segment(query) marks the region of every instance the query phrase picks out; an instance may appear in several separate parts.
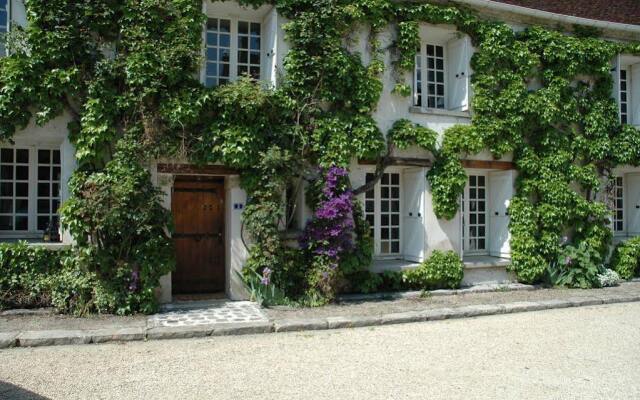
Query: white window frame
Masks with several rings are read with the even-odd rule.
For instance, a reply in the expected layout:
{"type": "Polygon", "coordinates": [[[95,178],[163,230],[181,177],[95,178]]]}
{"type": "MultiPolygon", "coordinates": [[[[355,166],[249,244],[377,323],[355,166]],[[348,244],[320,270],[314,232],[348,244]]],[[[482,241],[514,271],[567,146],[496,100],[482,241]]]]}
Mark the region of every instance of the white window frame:
{"type": "MultiPolygon", "coordinates": [[[[449,93],[448,70],[448,57],[447,44],[427,41],[421,41],[420,50],[416,57],[416,68],[414,68],[414,84],[413,91],[414,105],[424,109],[437,110],[448,110],[449,93]],[[442,72],[444,77],[442,84],[444,88],[443,99],[443,107],[435,107],[428,107],[428,99],[430,95],[428,88],[428,73],[427,50],[427,46],[432,46],[437,47],[441,47],[443,51],[443,67],[442,72]],[[421,104],[418,104],[418,81],[417,76],[418,66],[420,69],[420,74],[421,76],[420,83],[421,95],[420,93],[421,104]]],[[[436,92],[435,96],[439,96],[436,92]]]]}
{"type": "Polygon", "coordinates": [[[611,226],[612,231],[615,236],[627,236],[627,215],[626,208],[627,204],[626,197],[627,192],[626,187],[626,179],[625,174],[620,174],[613,177],[614,181],[612,198],[609,200],[613,202],[610,208],[612,213],[611,226]],[[616,222],[622,222],[622,230],[616,229],[616,222]],[[622,208],[617,208],[617,200],[622,200],[622,208]],[[620,221],[617,217],[617,212],[622,211],[622,218],[620,221]],[[617,192],[620,187],[622,192],[621,196],[618,196],[617,192]],[[621,186],[618,185],[617,180],[620,179],[622,184],[621,186]]]}
{"type": "MultiPolygon", "coordinates": [[[[489,194],[491,189],[489,183],[489,171],[483,170],[467,170],[467,179],[463,195],[461,198],[461,217],[460,221],[462,250],[463,256],[468,256],[489,255],[491,247],[490,244],[491,239],[490,230],[490,218],[489,211],[491,207],[490,201],[491,197],[489,194]],[[484,237],[484,249],[469,250],[469,226],[470,216],[469,201],[470,185],[469,181],[471,176],[483,176],[485,183],[484,188],[485,192],[484,199],[485,206],[484,215],[484,225],[485,232],[484,237]]],[[[476,221],[476,226],[479,226],[476,221]]]]}
{"type": "Polygon", "coordinates": [[[228,81],[232,82],[238,79],[237,68],[238,70],[238,42],[239,38],[238,31],[238,26],[239,22],[256,23],[260,25],[260,61],[259,65],[260,71],[260,79],[264,78],[264,48],[265,44],[264,25],[264,21],[256,18],[212,13],[207,15],[207,21],[205,21],[203,28],[203,65],[201,69],[200,77],[201,83],[206,85],[207,47],[207,24],[209,19],[222,19],[230,21],[230,32],[231,40],[229,64],[230,68],[228,81]]]}
{"type": "Polygon", "coordinates": [[[0,30],[0,33],[4,34],[5,36],[2,40],[3,42],[0,46],[0,57],[4,57],[7,56],[6,42],[6,34],[10,33],[11,25],[11,5],[12,1],[10,0],[6,0],[7,2],[6,9],[6,13],[7,17],[5,29],[4,31],[0,30]]]}
{"type": "MultiPolygon", "coordinates": [[[[403,257],[403,245],[404,241],[403,234],[404,197],[403,190],[403,174],[401,169],[395,168],[387,168],[384,174],[397,174],[399,178],[399,193],[397,201],[399,202],[399,208],[397,213],[398,217],[398,224],[397,228],[399,231],[399,247],[398,252],[390,253],[382,253],[381,245],[382,241],[381,234],[381,221],[382,217],[381,210],[381,197],[382,189],[381,180],[377,182],[374,188],[374,226],[372,227],[374,244],[374,257],[379,260],[392,259],[399,259],[403,257]]],[[[366,212],[366,193],[362,195],[362,200],[365,207],[364,212],[365,216],[370,213],[366,212]]],[[[374,173],[374,170],[367,170],[364,175],[374,173]]]]}
{"type": "Polygon", "coordinates": [[[619,114],[621,123],[626,124],[630,124],[630,115],[632,100],[631,96],[632,94],[630,89],[632,76],[631,75],[631,69],[627,66],[623,66],[621,65],[618,72],[619,76],[619,114]],[[625,79],[622,78],[623,71],[625,74],[625,79]],[[623,105],[626,110],[623,113],[623,105]],[[623,94],[625,95],[625,99],[623,101],[623,94]],[[623,88],[623,82],[625,87],[623,88]]]}
{"type": "Polygon", "coordinates": [[[62,195],[63,185],[62,173],[63,165],[63,152],[60,145],[49,144],[27,145],[17,143],[14,145],[1,145],[0,148],[25,149],[29,149],[29,162],[28,199],[29,203],[28,208],[28,231],[0,231],[0,239],[41,239],[43,231],[37,229],[37,219],[38,215],[37,208],[38,195],[37,191],[38,181],[38,150],[56,150],[60,152],[60,170],[61,168],[59,187],[59,204],[61,205],[63,201],[62,195]]]}

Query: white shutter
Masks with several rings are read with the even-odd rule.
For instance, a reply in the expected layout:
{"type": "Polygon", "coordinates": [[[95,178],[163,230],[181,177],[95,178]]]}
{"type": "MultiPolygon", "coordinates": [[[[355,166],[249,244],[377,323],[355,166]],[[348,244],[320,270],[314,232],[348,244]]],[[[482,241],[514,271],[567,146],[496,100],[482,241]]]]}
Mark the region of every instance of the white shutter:
{"type": "Polygon", "coordinates": [[[625,176],[626,184],[625,189],[628,193],[625,200],[627,204],[626,210],[628,215],[627,226],[627,231],[630,237],[640,235],[640,174],[629,174],[625,176]]]}
{"type": "Polygon", "coordinates": [[[276,8],[274,7],[263,20],[262,29],[262,36],[264,40],[263,48],[261,57],[262,59],[262,79],[265,81],[270,83],[275,86],[276,84],[276,63],[277,41],[278,19],[276,8]]]}
{"type": "Polygon", "coordinates": [[[403,222],[403,236],[404,248],[403,250],[405,259],[414,262],[422,262],[424,259],[425,247],[425,224],[424,226],[425,204],[424,199],[426,187],[426,172],[425,168],[413,168],[403,170],[404,213],[403,222]]]}
{"type": "Polygon", "coordinates": [[[514,194],[515,170],[509,170],[507,171],[495,171],[489,173],[489,252],[491,256],[502,257],[509,257],[511,252],[509,243],[510,237],[508,208],[514,194]]]}
{"type": "Polygon", "coordinates": [[[10,9],[11,21],[16,24],[22,27],[26,27],[27,23],[26,11],[24,3],[24,0],[10,0],[10,9]]]}
{"type": "Polygon", "coordinates": [[[628,90],[628,98],[629,118],[629,122],[634,125],[639,126],[640,124],[640,63],[636,63],[629,68],[630,75],[628,78],[628,82],[630,79],[630,90],[628,90]]]}
{"type": "Polygon", "coordinates": [[[448,87],[447,91],[448,101],[448,110],[465,111],[469,110],[470,64],[470,59],[472,50],[470,40],[468,36],[463,37],[449,41],[447,47],[447,53],[448,59],[447,63],[448,77],[448,87]]]}
{"type": "Polygon", "coordinates": [[[614,59],[612,62],[612,67],[611,72],[613,80],[612,96],[615,100],[618,108],[618,114],[620,117],[620,69],[621,65],[620,60],[620,56],[619,54],[614,57],[614,59]]]}

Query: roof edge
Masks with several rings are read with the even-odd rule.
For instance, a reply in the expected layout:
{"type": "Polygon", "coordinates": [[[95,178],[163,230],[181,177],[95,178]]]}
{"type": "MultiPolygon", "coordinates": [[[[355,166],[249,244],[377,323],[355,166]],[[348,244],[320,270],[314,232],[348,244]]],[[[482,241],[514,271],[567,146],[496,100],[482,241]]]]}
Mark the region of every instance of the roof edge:
{"type": "Polygon", "coordinates": [[[602,29],[620,31],[629,33],[640,34],[640,25],[629,24],[592,19],[563,14],[554,13],[546,11],[515,5],[507,4],[490,0],[453,0],[456,2],[482,8],[486,8],[499,11],[503,11],[560,22],[571,24],[583,25],[595,27],[602,29]]]}

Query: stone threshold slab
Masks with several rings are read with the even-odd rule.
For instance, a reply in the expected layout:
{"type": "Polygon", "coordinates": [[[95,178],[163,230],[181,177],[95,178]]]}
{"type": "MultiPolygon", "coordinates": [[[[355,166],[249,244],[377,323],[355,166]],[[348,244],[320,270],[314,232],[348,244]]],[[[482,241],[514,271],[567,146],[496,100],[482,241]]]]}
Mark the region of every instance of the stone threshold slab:
{"type": "Polygon", "coordinates": [[[103,329],[90,331],[76,330],[49,330],[0,333],[0,348],[19,347],[30,347],[136,341],[196,338],[219,336],[273,333],[352,328],[435,321],[545,310],[619,303],[640,302],[640,294],[618,294],[612,295],[604,294],[595,296],[537,301],[527,301],[496,304],[472,305],[453,308],[444,308],[393,313],[373,316],[346,316],[311,319],[278,319],[269,321],[184,327],[122,328],[103,329]]]}

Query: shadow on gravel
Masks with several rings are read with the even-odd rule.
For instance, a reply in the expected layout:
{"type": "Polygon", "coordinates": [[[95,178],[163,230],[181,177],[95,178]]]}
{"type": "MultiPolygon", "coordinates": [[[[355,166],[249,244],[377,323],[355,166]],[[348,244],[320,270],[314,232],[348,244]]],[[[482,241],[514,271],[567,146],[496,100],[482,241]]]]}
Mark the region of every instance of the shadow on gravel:
{"type": "Polygon", "coordinates": [[[7,382],[1,381],[0,379],[0,399],[5,400],[48,400],[48,398],[37,394],[25,389],[7,382]]]}

